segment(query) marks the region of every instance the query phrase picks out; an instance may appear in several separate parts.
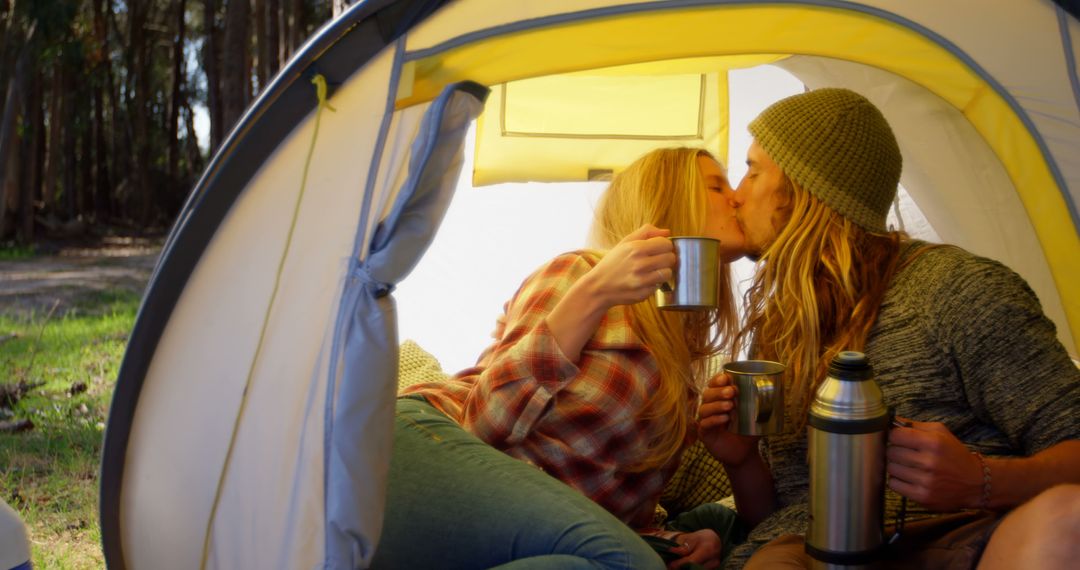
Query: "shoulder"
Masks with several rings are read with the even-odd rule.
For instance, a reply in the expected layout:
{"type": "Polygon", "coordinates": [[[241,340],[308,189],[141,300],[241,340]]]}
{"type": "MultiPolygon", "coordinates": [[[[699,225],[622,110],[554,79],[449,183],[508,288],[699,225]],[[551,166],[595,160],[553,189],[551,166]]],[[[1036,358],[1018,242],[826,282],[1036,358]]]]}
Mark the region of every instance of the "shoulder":
{"type": "Polygon", "coordinates": [[[536,269],[523,281],[519,295],[522,291],[539,288],[565,289],[595,266],[600,258],[600,253],[586,250],[579,250],[561,254],[551,259],[536,269]]]}
{"type": "Polygon", "coordinates": [[[595,266],[600,257],[597,253],[583,250],[564,253],[551,259],[536,269],[524,279],[509,303],[508,307],[511,311],[516,307],[520,309],[540,310],[544,307],[552,307],[569,289],[574,283],[595,266]]]}
{"type": "Polygon", "coordinates": [[[1006,302],[1018,300],[1035,300],[1035,295],[1022,277],[1001,262],[974,254],[957,246],[914,241],[906,245],[902,252],[901,267],[892,285],[900,291],[918,289],[940,302],[959,302],[973,298],[1006,302]]]}
{"type": "MultiPolygon", "coordinates": [[[[562,254],[552,259],[539,268],[525,280],[510,304],[510,316],[526,313],[533,315],[541,315],[549,313],[575,282],[597,265],[604,253],[593,250],[579,250],[562,254]]],[[[633,326],[634,318],[629,305],[617,305],[608,309],[585,347],[589,350],[618,349],[641,349],[644,345],[633,326]]]]}

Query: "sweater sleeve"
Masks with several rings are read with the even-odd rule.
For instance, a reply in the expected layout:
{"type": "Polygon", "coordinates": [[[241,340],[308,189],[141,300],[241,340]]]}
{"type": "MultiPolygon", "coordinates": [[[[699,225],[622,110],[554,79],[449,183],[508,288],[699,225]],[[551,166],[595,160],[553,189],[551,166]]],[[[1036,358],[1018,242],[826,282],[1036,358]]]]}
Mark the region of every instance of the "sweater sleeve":
{"type": "Polygon", "coordinates": [[[958,371],[966,397],[974,412],[982,421],[995,425],[1007,437],[1013,448],[1028,456],[1062,441],[1080,437],[1080,373],[1057,338],[1054,324],[1045,315],[1035,294],[1021,277],[1000,263],[971,255],[953,265],[947,291],[935,297],[940,304],[939,339],[958,371]]]}

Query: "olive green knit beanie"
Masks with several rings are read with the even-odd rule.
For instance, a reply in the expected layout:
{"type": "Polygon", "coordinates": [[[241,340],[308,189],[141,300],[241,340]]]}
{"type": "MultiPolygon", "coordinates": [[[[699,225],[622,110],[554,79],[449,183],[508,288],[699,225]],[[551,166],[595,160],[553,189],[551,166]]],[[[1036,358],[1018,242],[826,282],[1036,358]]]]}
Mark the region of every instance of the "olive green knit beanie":
{"type": "Polygon", "coordinates": [[[749,130],[759,144],[791,179],[840,214],[865,229],[874,232],[884,232],[887,213],[896,195],[902,164],[902,159],[894,134],[881,112],[863,96],[847,89],[823,88],[783,99],[770,106],[749,124],[749,130]]]}

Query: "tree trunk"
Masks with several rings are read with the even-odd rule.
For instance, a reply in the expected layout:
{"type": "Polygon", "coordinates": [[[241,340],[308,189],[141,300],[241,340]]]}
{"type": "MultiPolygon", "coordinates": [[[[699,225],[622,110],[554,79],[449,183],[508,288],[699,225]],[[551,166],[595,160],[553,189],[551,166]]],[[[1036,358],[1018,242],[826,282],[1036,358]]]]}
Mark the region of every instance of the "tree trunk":
{"type": "Polygon", "coordinates": [[[154,188],[149,178],[150,146],[150,124],[153,119],[149,103],[150,99],[150,46],[146,39],[147,7],[143,2],[128,3],[130,23],[130,34],[129,38],[133,64],[132,68],[128,70],[134,81],[134,95],[128,115],[134,129],[132,160],[133,191],[137,196],[137,206],[136,221],[140,227],[145,227],[149,224],[154,200],[154,188]]]}
{"type": "Polygon", "coordinates": [[[93,202],[94,218],[97,223],[102,223],[108,218],[109,210],[109,191],[111,187],[109,162],[111,154],[108,149],[106,134],[107,118],[104,111],[105,87],[98,83],[94,88],[94,116],[92,121],[93,145],[93,202]]]}
{"type": "Polygon", "coordinates": [[[292,20],[289,32],[289,56],[295,53],[301,45],[306,35],[306,24],[304,0],[292,0],[292,20]]]}
{"type": "Polygon", "coordinates": [[[267,47],[267,62],[268,78],[272,78],[278,71],[282,57],[280,51],[280,47],[282,44],[280,36],[280,29],[281,13],[279,0],[266,0],[266,10],[268,14],[267,47]]]}
{"type": "Polygon", "coordinates": [[[210,139],[209,150],[211,155],[218,149],[223,137],[223,124],[221,94],[221,79],[219,71],[219,53],[220,49],[218,45],[217,18],[218,4],[217,0],[204,0],[204,31],[205,37],[204,60],[204,68],[207,80],[207,108],[210,121],[210,139]]]}
{"type": "MultiPolygon", "coordinates": [[[[109,197],[111,185],[110,176],[110,161],[114,158],[109,146],[110,139],[106,137],[107,131],[107,118],[105,112],[105,99],[107,91],[111,93],[112,87],[111,61],[109,57],[107,31],[103,0],[93,0],[93,21],[95,36],[94,69],[93,96],[93,117],[91,121],[93,146],[93,217],[96,223],[102,223],[109,218],[109,197]]],[[[112,10],[111,1],[108,10],[112,10]]]]}
{"type": "Polygon", "coordinates": [[[27,244],[32,243],[34,236],[34,226],[35,200],[39,194],[43,177],[45,148],[45,119],[43,99],[43,80],[39,75],[32,79],[26,105],[25,116],[29,124],[29,138],[26,142],[28,154],[24,163],[25,167],[22,188],[22,197],[20,201],[19,224],[22,243],[27,244]]]}
{"type": "Polygon", "coordinates": [[[244,37],[244,50],[242,84],[244,91],[244,107],[246,108],[248,103],[253,100],[255,91],[254,86],[253,68],[255,55],[254,46],[252,42],[252,23],[251,4],[247,2],[246,11],[247,15],[246,19],[244,37]]]}
{"type": "Polygon", "coordinates": [[[55,206],[57,195],[57,183],[60,172],[60,162],[62,158],[62,119],[64,115],[62,106],[64,99],[62,95],[63,83],[63,69],[58,57],[54,62],[53,78],[51,88],[49,109],[47,115],[49,126],[46,144],[45,167],[42,184],[42,200],[44,208],[47,214],[55,214],[55,206]]]}
{"type": "MultiPolygon", "coordinates": [[[[185,151],[186,161],[186,169],[183,178],[186,182],[190,183],[201,172],[203,165],[202,154],[199,147],[197,134],[195,130],[194,121],[194,113],[186,96],[183,102],[183,107],[185,123],[185,129],[187,133],[185,151]]],[[[183,190],[185,197],[189,190],[186,186],[183,190]]]]}
{"type": "Polygon", "coordinates": [[[14,232],[15,219],[20,207],[19,201],[21,197],[19,190],[20,182],[23,175],[21,166],[22,162],[21,150],[23,141],[19,133],[15,132],[11,135],[13,151],[8,154],[6,161],[0,158],[0,197],[0,240],[7,240],[8,234],[14,232]]]}
{"type": "Polygon", "coordinates": [[[245,94],[249,83],[246,63],[248,55],[248,42],[249,0],[229,0],[226,9],[224,40],[222,95],[222,117],[225,128],[231,130],[243,112],[246,106],[245,94]]]}
{"type": "Polygon", "coordinates": [[[291,34],[291,20],[292,20],[290,0],[273,0],[278,4],[277,19],[280,24],[279,41],[279,60],[282,64],[288,60],[291,54],[289,47],[291,34]]]}
{"type": "Polygon", "coordinates": [[[10,84],[10,79],[14,72],[10,54],[16,41],[21,40],[21,34],[17,34],[14,28],[15,20],[15,6],[4,0],[0,0],[0,118],[4,113],[6,98],[6,86],[10,84]]]}
{"type": "MultiPolygon", "coordinates": [[[[110,131],[109,168],[113,183],[110,187],[110,218],[115,220],[126,216],[126,198],[121,194],[124,188],[130,187],[130,158],[132,143],[132,131],[130,121],[126,119],[126,102],[121,94],[121,82],[113,71],[110,60],[106,59],[106,74],[111,127],[110,131]]],[[[114,11],[112,7],[112,0],[106,0],[107,12],[107,20],[118,36],[122,37],[116,24],[114,11]]],[[[106,54],[110,51],[106,42],[106,54]]]]}
{"type": "MultiPolygon", "coordinates": [[[[20,163],[16,158],[19,145],[16,142],[17,135],[15,126],[18,119],[17,112],[21,107],[29,72],[30,49],[27,41],[18,57],[6,89],[0,119],[0,240],[7,234],[6,222],[9,202],[17,206],[19,177],[11,170],[20,163]]],[[[32,31],[27,35],[32,36],[32,31]]]]}
{"type": "MultiPolygon", "coordinates": [[[[185,22],[186,0],[177,0],[175,26],[176,24],[172,66],[172,85],[166,129],[168,139],[167,152],[167,177],[171,184],[175,184],[178,178],[179,146],[178,127],[185,71],[184,58],[185,33],[186,29],[185,22]]],[[[171,188],[172,193],[177,189],[171,188]]]]}
{"type": "Polygon", "coordinates": [[[266,4],[265,0],[254,0],[255,43],[257,58],[256,56],[255,72],[257,83],[257,89],[256,93],[260,93],[265,90],[266,85],[270,78],[269,67],[269,53],[267,31],[267,19],[266,4]]]}
{"type": "Polygon", "coordinates": [[[74,70],[66,70],[63,76],[62,87],[60,94],[61,99],[62,121],[61,135],[63,158],[61,165],[63,209],[63,220],[68,221],[76,219],[79,208],[79,190],[76,183],[77,166],[76,155],[77,129],[75,118],[76,112],[76,102],[73,76],[74,70]]]}
{"type": "Polygon", "coordinates": [[[79,167],[79,173],[78,194],[79,198],[78,209],[78,215],[89,223],[96,222],[95,184],[94,179],[93,161],[94,155],[93,151],[94,131],[93,127],[94,109],[92,103],[94,89],[91,91],[90,104],[85,105],[84,118],[85,116],[84,127],[80,135],[80,146],[78,163],[79,167]]]}

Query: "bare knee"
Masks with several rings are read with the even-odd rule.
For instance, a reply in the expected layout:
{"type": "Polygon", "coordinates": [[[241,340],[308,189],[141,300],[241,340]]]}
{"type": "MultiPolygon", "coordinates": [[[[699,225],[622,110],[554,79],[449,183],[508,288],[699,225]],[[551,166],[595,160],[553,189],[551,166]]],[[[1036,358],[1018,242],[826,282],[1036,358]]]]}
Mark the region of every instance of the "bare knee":
{"type": "Polygon", "coordinates": [[[1080,485],[1057,485],[1045,491],[1007,515],[993,535],[980,564],[980,568],[1014,567],[1069,568],[1080,555],[1080,485]]]}
{"type": "Polygon", "coordinates": [[[1071,530],[1074,532],[1080,523],[1080,485],[1074,484],[1061,484],[1053,487],[1043,492],[1019,508],[1009,516],[1023,516],[1029,524],[1040,526],[1040,532],[1046,532],[1052,529],[1071,530]]]}
{"type": "Polygon", "coordinates": [[[1060,484],[1048,489],[1032,499],[1031,503],[1047,503],[1051,509],[1058,507],[1066,507],[1066,510],[1058,511],[1063,513],[1071,510],[1075,510],[1080,499],[1080,484],[1060,484]]]}

